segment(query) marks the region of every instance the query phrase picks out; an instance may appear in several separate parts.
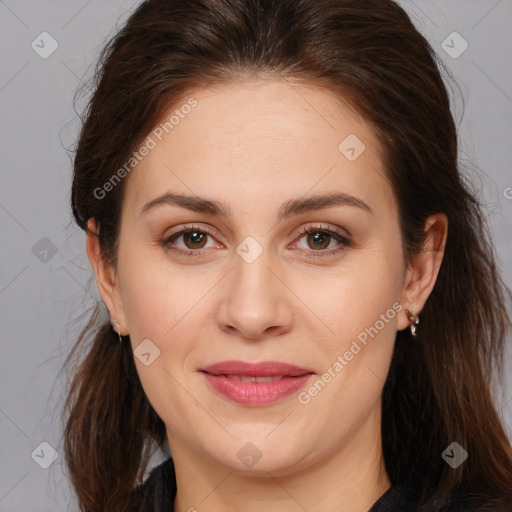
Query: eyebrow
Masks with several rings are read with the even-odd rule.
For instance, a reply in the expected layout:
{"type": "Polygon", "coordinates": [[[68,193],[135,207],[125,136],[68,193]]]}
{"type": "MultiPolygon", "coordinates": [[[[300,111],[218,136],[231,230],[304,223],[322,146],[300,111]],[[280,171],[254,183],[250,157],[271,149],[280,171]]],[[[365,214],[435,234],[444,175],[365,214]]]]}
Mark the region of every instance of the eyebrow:
{"type": "MultiPolygon", "coordinates": [[[[350,206],[359,208],[371,214],[374,213],[370,206],[361,199],[344,193],[339,192],[329,194],[317,195],[304,198],[292,199],[282,204],[278,211],[277,217],[279,221],[292,216],[311,211],[320,210],[332,207],[350,206]]],[[[221,217],[228,217],[232,216],[231,209],[226,204],[216,201],[196,196],[187,195],[168,192],[151,200],[145,204],[141,211],[140,216],[157,207],[168,205],[181,207],[196,212],[214,215],[221,217]]]]}

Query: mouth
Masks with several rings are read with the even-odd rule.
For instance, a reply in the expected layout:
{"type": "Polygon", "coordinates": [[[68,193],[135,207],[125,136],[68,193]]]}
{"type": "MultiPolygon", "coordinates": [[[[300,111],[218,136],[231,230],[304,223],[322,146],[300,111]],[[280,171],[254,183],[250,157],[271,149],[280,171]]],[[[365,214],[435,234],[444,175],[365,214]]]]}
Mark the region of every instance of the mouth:
{"type": "Polygon", "coordinates": [[[254,377],[256,376],[238,375],[224,375],[227,379],[235,380],[241,382],[252,382],[263,383],[274,382],[285,378],[285,376],[260,376],[254,377]]]}
{"type": "Polygon", "coordinates": [[[278,401],[298,391],[314,373],[314,371],[289,364],[273,361],[267,361],[255,364],[239,361],[225,361],[200,369],[213,390],[232,401],[241,404],[251,406],[264,406],[278,401]]]}

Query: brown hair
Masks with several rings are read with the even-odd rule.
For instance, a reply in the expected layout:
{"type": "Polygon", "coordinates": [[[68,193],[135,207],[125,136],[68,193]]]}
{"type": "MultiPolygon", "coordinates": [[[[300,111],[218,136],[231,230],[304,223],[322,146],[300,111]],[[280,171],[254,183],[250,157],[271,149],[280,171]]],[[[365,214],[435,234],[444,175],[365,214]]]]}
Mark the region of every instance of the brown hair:
{"type": "MultiPolygon", "coordinates": [[[[382,438],[386,468],[393,484],[415,476],[422,482],[421,511],[438,511],[449,495],[470,497],[483,506],[512,506],[512,449],[492,396],[494,377],[501,379],[505,341],[511,325],[505,304],[512,295],[499,276],[492,243],[477,200],[458,168],[457,135],[446,89],[435,53],[401,7],[391,0],[151,0],[141,3],[101,53],[76,150],[71,200],[75,222],[85,231],[90,217],[98,221],[100,242],[105,259],[115,265],[125,178],[100,200],[93,194],[126,162],[170,106],[191,89],[256,77],[299,79],[327,88],[349,101],[375,127],[384,147],[383,161],[398,203],[404,250],[407,261],[422,248],[426,216],[440,211],[447,215],[449,226],[445,254],[435,287],[423,309],[417,338],[412,342],[409,331],[398,331],[393,359],[383,393],[382,438]],[[440,455],[455,440],[470,454],[467,460],[455,470],[448,466],[440,455]]],[[[140,384],[129,343],[120,344],[109,323],[100,323],[97,307],[65,363],[70,364],[78,349],[92,338],[83,361],[77,361],[65,408],[64,450],[70,477],[83,511],[128,511],[137,480],[142,480],[152,453],[166,442],[165,426],[148,401],[140,384]]]]}

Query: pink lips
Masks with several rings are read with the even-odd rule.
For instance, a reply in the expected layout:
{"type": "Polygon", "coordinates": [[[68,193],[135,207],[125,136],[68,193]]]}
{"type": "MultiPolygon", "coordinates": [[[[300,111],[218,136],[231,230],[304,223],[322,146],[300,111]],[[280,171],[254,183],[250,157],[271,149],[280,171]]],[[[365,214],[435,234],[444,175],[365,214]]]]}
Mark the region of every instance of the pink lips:
{"type": "Polygon", "coordinates": [[[277,401],[299,390],[314,372],[289,364],[272,361],[267,361],[255,364],[248,363],[241,361],[224,361],[201,369],[207,380],[216,391],[233,401],[242,404],[252,406],[263,406],[277,401]]]}

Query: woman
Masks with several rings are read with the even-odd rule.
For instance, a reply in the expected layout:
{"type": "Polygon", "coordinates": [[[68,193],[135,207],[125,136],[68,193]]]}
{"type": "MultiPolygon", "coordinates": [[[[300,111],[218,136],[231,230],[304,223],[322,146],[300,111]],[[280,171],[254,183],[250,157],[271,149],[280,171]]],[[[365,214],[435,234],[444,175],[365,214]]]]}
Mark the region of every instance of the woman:
{"type": "Polygon", "coordinates": [[[456,130],[434,52],[399,6],[390,0],[150,0],[142,3],[103,51],[76,153],[72,197],[74,219],[87,234],[87,251],[110,322],[101,320],[97,309],[68,360],[92,333],[93,342],[77,366],[66,405],[65,456],[81,508],[88,511],[247,511],[260,510],[441,511],[512,510],[512,448],[492,399],[491,376],[500,371],[510,320],[505,306],[510,293],[500,278],[479,205],[458,171],[456,130]],[[150,457],[167,443],[171,456],[143,481],[150,457]]]}

